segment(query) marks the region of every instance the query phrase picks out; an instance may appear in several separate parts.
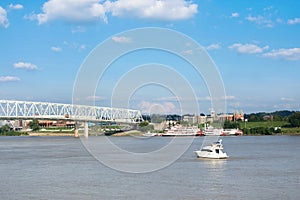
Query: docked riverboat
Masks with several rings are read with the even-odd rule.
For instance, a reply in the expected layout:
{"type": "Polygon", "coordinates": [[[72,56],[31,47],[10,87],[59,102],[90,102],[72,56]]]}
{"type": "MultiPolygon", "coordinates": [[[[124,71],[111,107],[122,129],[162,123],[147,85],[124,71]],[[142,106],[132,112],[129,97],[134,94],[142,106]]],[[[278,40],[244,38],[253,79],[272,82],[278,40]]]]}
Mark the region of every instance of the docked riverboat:
{"type": "Polygon", "coordinates": [[[243,131],[238,129],[225,129],[219,128],[209,127],[203,130],[203,134],[206,136],[236,136],[243,135],[243,131]]]}
{"type": "Polygon", "coordinates": [[[243,135],[243,131],[238,129],[225,129],[223,130],[221,135],[224,136],[236,136],[243,135]]]}
{"type": "Polygon", "coordinates": [[[219,128],[215,128],[210,126],[210,127],[207,128],[203,130],[203,134],[206,136],[221,136],[222,134],[223,129],[219,128]]]}
{"type": "Polygon", "coordinates": [[[176,125],[176,126],[165,129],[164,134],[163,132],[162,136],[202,136],[204,135],[200,129],[194,126],[190,127],[185,127],[180,125],[176,125]]]}

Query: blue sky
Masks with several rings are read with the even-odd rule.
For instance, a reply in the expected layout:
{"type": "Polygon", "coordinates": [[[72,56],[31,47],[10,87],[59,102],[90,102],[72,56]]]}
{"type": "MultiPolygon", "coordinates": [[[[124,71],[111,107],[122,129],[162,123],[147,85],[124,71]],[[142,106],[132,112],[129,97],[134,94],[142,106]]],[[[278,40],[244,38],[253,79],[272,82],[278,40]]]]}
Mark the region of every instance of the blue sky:
{"type": "MultiPolygon", "coordinates": [[[[18,0],[1,0],[0,5],[0,99],[59,102],[68,103],[72,102],[73,85],[81,65],[90,52],[99,44],[105,40],[121,32],[136,28],[151,27],[160,27],[178,31],[190,37],[204,47],[218,68],[223,80],[226,91],[227,111],[232,112],[242,109],[245,113],[264,111],[287,110],[300,110],[300,36],[300,15],[298,9],[300,5],[299,0],[291,0],[287,2],[279,0],[243,1],[229,0],[203,0],[195,1],[173,0],[134,0],[130,1],[120,0],[111,1],[87,0],[38,0],[32,1],[18,0]]],[[[168,113],[177,112],[179,104],[175,101],[170,92],[154,85],[146,87],[135,95],[139,96],[129,106],[146,112],[149,107],[154,108],[150,112],[162,111],[168,113]]],[[[186,64],[162,52],[143,51],[123,58],[114,63],[115,68],[103,78],[107,82],[118,79],[117,72],[122,73],[117,68],[123,66],[127,69],[133,66],[154,62],[173,66],[186,64]]],[[[209,100],[209,94],[205,88],[204,82],[187,69],[183,72],[185,76],[195,88],[202,88],[197,94],[201,109],[197,112],[207,113],[211,108],[209,100]]],[[[94,96],[82,97],[88,100],[96,100],[98,105],[107,106],[109,101],[109,92],[98,89],[94,96]]],[[[196,113],[192,107],[184,113],[196,113]]]]}

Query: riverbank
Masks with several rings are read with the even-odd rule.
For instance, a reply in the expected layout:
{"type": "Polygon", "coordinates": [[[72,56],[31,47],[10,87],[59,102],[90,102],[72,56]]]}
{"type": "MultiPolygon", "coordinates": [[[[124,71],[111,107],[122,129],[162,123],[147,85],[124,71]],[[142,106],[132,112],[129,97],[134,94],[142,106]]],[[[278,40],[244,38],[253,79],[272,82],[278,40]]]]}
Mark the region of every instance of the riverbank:
{"type": "Polygon", "coordinates": [[[30,132],[26,135],[31,136],[70,136],[74,137],[74,133],[70,133],[56,132],[30,132]]]}
{"type": "MultiPolygon", "coordinates": [[[[70,132],[66,133],[67,132],[28,132],[27,135],[30,136],[69,136],[74,137],[74,133],[70,132]]],[[[111,136],[117,137],[128,136],[142,136],[144,133],[140,131],[136,130],[130,130],[132,131],[128,131],[112,134],[111,136]]],[[[105,133],[100,134],[90,133],[91,136],[97,135],[98,136],[103,136],[104,134],[105,133]]]]}
{"type": "Polygon", "coordinates": [[[130,130],[132,131],[127,131],[114,134],[112,136],[120,137],[121,136],[142,136],[144,133],[140,131],[136,130],[130,130]]]}
{"type": "MultiPolygon", "coordinates": [[[[54,131],[50,132],[14,132],[14,134],[7,134],[1,135],[0,133],[0,136],[65,136],[63,137],[67,136],[74,137],[74,133],[72,132],[63,132],[54,131]],[[15,133],[19,133],[20,134],[15,134],[15,133]]],[[[300,136],[300,128],[283,128],[281,133],[277,133],[269,134],[272,136],[288,135],[293,136],[300,136]]],[[[133,130],[129,131],[112,134],[111,136],[115,137],[130,136],[143,136],[144,134],[143,132],[136,130],[133,130]]],[[[243,136],[264,136],[267,134],[243,134],[243,136]]],[[[98,135],[96,136],[100,136],[104,135],[104,133],[100,134],[90,133],[91,136],[98,135]]]]}

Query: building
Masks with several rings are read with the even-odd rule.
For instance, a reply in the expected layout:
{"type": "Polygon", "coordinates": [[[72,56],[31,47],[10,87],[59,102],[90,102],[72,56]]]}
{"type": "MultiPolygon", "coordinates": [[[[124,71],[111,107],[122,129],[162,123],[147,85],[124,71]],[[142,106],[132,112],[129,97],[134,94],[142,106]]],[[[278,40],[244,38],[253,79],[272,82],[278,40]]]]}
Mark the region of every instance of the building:
{"type": "Polygon", "coordinates": [[[236,121],[240,121],[244,122],[245,120],[245,116],[244,118],[245,115],[243,111],[238,112],[240,111],[236,111],[234,114],[234,119],[232,120],[236,121]]]}
{"type": "Polygon", "coordinates": [[[184,115],[182,119],[184,121],[189,123],[190,124],[197,124],[212,123],[217,121],[221,122],[228,121],[244,121],[244,115],[243,111],[238,112],[237,110],[235,113],[223,114],[216,114],[213,109],[210,114],[211,115],[206,115],[202,114],[199,116],[195,114],[193,115],[184,115]]]}
{"type": "Polygon", "coordinates": [[[182,120],[189,123],[190,124],[202,124],[207,122],[207,116],[205,115],[204,114],[199,116],[200,115],[193,114],[195,115],[184,115],[182,120]]]}
{"type": "MultiPolygon", "coordinates": [[[[39,126],[44,128],[49,127],[66,127],[71,128],[75,127],[75,122],[73,121],[57,120],[38,120],[39,126]]],[[[27,128],[29,127],[29,123],[33,120],[26,120],[26,124],[25,127],[27,128]]]]}

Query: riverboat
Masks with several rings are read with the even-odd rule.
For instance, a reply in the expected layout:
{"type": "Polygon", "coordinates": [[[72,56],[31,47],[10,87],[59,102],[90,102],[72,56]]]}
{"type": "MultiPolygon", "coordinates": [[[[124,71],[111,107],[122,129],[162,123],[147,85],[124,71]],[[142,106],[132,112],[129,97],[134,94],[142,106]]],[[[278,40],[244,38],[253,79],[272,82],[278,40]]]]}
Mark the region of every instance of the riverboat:
{"type": "Polygon", "coordinates": [[[204,136],[204,135],[200,129],[194,126],[186,127],[180,125],[176,125],[176,126],[171,127],[167,129],[165,129],[164,134],[163,132],[162,136],[204,136]]]}
{"type": "Polygon", "coordinates": [[[243,131],[238,129],[225,129],[223,130],[221,135],[224,136],[231,136],[235,135],[236,136],[243,135],[243,131]]]}

